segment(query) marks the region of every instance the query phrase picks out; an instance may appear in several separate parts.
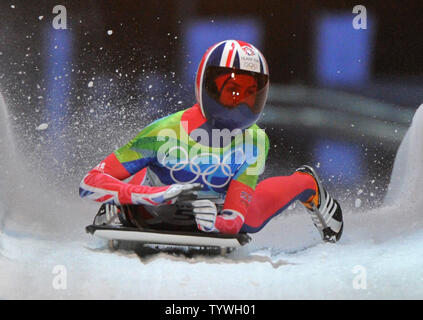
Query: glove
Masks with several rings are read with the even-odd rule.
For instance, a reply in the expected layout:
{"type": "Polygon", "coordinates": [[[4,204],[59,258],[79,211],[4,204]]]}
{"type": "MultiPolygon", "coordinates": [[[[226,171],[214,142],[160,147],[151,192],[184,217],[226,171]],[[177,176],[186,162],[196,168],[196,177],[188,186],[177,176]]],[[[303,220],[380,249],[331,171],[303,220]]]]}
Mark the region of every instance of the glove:
{"type": "Polygon", "coordinates": [[[197,200],[191,202],[192,208],[193,215],[194,214],[198,229],[205,232],[209,232],[216,231],[215,227],[214,227],[216,219],[217,213],[217,209],[215,203],[207,199],[197,200]]]}
{"type": "Polygon", "coordinates": [[[155,206],[165,204],[174,204],[179,196],[183,194],[189,194],[198,189],[201,188],[201,184],[197,183],[192,184],[175,184],[171,185],[164,191],[149,194],[145,193],[138,193],[132,192],[131,197],[131,204],[151,205],[155,206]]]}
{"type": "Polygon", "coordinates": [[[176,201],[177,197],[180,195],[184,194],[188,194],[195,190],[197,190],[201,188],[201,184],[197,183],[193,183],[195,184],[174,184],[170,186],[170,188],[165,191],[163,195],[164,201],[172,200],[176,201]]]}

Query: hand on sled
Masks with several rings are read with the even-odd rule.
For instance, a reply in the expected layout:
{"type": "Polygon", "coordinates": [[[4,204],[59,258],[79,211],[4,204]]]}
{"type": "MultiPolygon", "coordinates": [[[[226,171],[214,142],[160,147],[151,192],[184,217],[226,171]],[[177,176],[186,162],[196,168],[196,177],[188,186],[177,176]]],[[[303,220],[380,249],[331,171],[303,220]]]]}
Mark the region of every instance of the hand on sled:
{"type": "Polygon", "coordinates": [[[179,196],[192,193],[193,191],[201,189],[201,184],[197,183],[192,183],[194,184],[175,184],[171,185],[169,189],[165,191],[163,195],[164,201],[172,200],[176,201],[179,196]]]}
{"type": "Polygon", "coordinates": [[[193,215],[194,214],[198,229],[202,231],[208,232],[215,231],[214,227],[216,219],[217,213],[217,209],[215,203],[207,199],[197,200],[191,202],[193,215]]]}

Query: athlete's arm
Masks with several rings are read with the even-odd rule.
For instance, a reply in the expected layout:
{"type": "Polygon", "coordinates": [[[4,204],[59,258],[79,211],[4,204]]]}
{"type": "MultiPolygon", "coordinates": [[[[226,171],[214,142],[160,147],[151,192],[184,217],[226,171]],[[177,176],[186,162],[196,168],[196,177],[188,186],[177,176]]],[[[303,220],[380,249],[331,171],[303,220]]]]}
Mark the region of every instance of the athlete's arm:
{"type": "Polygon", "coordinates": [[[239,232],[244,223],[249,205],[253,196],[254,190],[258,180],[258,176],[263,172],[268,150],[269,142],[267,136],[263,131],[254,131],[253,135],[262,139],[257,138],[253,143],[256,146],[258,155],[257,156],[252,164],[245,163],[231,181],[227,193],[223,209],[216,218],[215,225],[215,229],[220,232],[223,233],[235,234],[239,232]]]}
{"type": "Polygon", "coordinates": [[[143,186],[141,181],[135,183],[125,183],[123,180],[139,172],[143,169],[147,167],[156,154],[154,150],[155,144],[151,142],[155,138],[154,134],[150,134],[154,123],[145,128],[139,135],[124,146],[108,156],[94,168],[81,180],[79,193],[80,191],[80,197],[102,203],[129,204],[138,204],[151,205],[170,204],[176,196],[185,191],[197,187],[192,184],[183,185],[176,184],[158,187],[143,186]]]}
{"type": "Polygon", "coordinates": [[[223,209],[220,213],[216,218],[215,224],[215,228],[218,232],[232,234],[237,234],[241,228],[244,223],[247,212],[247,210],[253,194],[253,189],[247,185],[237,181],[233,180],[230,184],[226,197],[223,209]]]}
{"type": "Polygon", "coordinates": [[[130,174],[120,162],[113,153],[112,153],[98,165],[89,172],[82,180],[80,184],[80,197],[90,199],[100,203],[111,202],[118,204],[145,204],[156,205],[164,201],[163,194],[170,186],[162,187],[151,187],[139,185],[128,184],[122,181],[120,181],[130,176],[130,174]]]}

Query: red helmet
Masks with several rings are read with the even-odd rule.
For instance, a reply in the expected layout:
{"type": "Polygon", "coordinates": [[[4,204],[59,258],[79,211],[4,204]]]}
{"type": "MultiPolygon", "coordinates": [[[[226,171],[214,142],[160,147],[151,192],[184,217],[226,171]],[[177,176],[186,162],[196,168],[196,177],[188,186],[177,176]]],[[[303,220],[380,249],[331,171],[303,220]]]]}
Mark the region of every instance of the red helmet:
{"type": "Polygon", "coordinates": [[[198,68],[195,86],[196,98],[201,108],[203,114],[211,123],[215,127],[221,129],[246,129],[255,123],[259,118],[265,106],[269,85],[269,75],[267,63],[261,52],[251,44],[242,41],[232,40],[227,40],[218,43],[209,48],[203,57],[198,68]]]}

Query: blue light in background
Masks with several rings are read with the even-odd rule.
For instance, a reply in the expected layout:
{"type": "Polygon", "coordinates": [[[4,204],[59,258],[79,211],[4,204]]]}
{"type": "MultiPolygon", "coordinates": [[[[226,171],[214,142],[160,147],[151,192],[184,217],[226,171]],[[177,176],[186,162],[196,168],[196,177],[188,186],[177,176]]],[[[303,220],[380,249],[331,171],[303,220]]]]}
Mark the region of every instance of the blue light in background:
{"type": "Polygon", "coordinates": [[[355,184],[360,182],[365,173],[364,161],[361,148],[357,145],[351,143],[338,141],[326,140],[317,140],[314,147],[314,153],[316,157],[319,176],[325,181],[332,181],[338,184],[348,185],[355,184]]]}
{"type": "Polygon", "coordinates": [[[49,134],[53,136],[55,144],[54,147],[55,158],[60,161],[64,159],[63,140],[62,142],[61,134],[66,126],[66,117],[68,110],[71,87],[71,76],[72,42],[72,33],[68,30],[57,30],[49,26],[45,31],[46,47],[47,51],[45,63],[46,63],[45,74],[47,92],[46,107],[46,115],[49,122],[49,134]]]}
{"type": "Polygon", "coordinates": [[[353,28],[352,22],[355,15],[351,13],[331,13],[321,15],[317,18],[315,28],[315,73],[317,81],[322,85],[331,86],[358,86],[363,85],[370,79],[371,54],[374,24],[368,14],[367,17],[367,29],[361,29],[357,30],[353,28]]]}
{"type": "Polygon", "coordinates": [[[246,41],[261,49],[263,29],[260,21],[254,18],[238,18],[224,19],[222,18],[211,21],[210,19],[197,20],[187,23],[183,31],[184,37],[183,57],[181,57],[184,62],[182,66],[185,83],[189,85],[193,85],[197,69],[202,57],[208,48],[220,41],[232,39],[246,41]]]}

